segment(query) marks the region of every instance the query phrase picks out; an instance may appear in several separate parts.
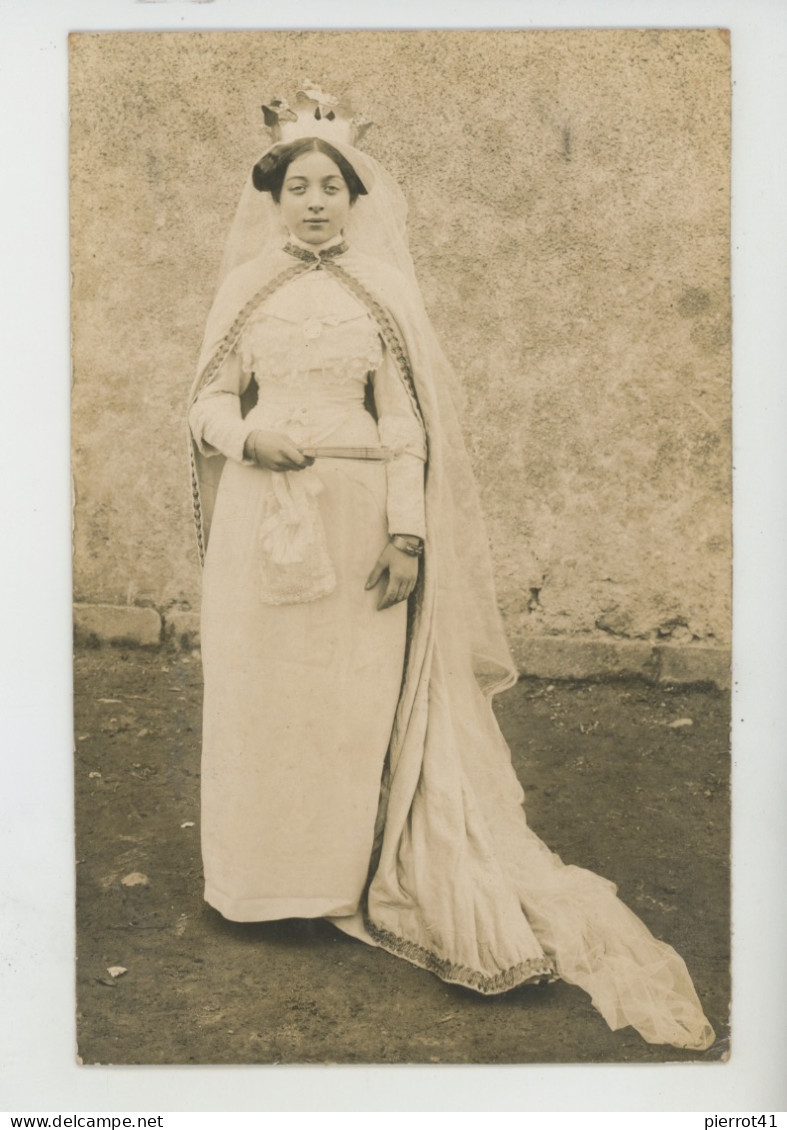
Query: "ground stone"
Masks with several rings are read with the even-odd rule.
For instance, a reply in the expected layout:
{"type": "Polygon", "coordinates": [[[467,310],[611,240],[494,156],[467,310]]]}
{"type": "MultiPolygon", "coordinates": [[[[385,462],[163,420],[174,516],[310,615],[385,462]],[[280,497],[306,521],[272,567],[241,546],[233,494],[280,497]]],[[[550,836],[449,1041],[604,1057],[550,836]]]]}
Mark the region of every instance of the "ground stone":
{"type": "Polygon", "coordinates": [[[172,611],[165,614],[164,631],[164,637],[167,642],[173,643],[184,650],[188,650],[198,647],[200,643],[200,617],[199,613],[187,611],[172,611]]]}
{"type": "Polygon", "coordinates": [[[77,643],[90,645],[97,643],[131,644],[139,646],[158,646],[161,638],[161,619],[159,613],[152,607],[119,606],[107,604],[76,604],[74,610],[74,630],[77,643]]]}
{"type": "Polygon", "coordinates": [[[659,658],[659,682],[664,683],[682,685],[706,683],[722,689],[729,689],[731,682],[731,659],[729,651],[723,648],[658,646],[655,650],[659,658]]]}
{"type": "MultiPolygon", "coordinates": [[[[680,685],[708,684],[721,689],[729,689],[731,680],[730,653],[725,648],[655,644],[648,641],[531,634],[516,644],[513,657],[522,676],[552,679],[591,679],[639,676],[650,682],[680,685]]],[[[156,646],[163,641],[187,651],[200,648],[200,615],[196,611],[174,610],[165,614],[164,623],[156,609],[104,604],[80,604],[75,606],[75,635],[78,644],[127,643],[142,646],[156,646]]]]}
{"type": "Polygon", "coordinates": [[[525,638],[514,655],[521,675],[562,679],[576,679],[638,675],[653,680],[653,647],[646,641],[597,640],[552,636],[530,636],[525,638]]]}

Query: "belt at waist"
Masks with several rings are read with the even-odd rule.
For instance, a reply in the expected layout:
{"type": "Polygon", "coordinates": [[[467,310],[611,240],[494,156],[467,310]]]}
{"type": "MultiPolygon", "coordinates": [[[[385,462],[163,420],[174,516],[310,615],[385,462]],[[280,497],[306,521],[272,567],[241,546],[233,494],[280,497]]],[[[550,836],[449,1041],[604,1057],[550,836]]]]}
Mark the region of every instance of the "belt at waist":
{"type": "Polygon", "coordinates": [[[277,403],[259,401],[246,417],[247,423],[257,428],[282,432],[298,445],[318,446],[327,443],[334,445],[357,445],[366,446],[379,445],[379,436],[376,423],[362,403],[308,405],[296,406],[292,401],[277,403]]]}

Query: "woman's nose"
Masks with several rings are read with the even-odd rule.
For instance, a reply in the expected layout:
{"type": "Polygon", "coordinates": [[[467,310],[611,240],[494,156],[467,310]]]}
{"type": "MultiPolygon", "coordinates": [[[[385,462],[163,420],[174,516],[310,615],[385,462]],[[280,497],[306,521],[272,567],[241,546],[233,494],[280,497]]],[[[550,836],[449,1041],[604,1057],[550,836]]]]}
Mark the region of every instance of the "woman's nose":
{"type": "Polygon", "coordinates": [[[316,193],[311,195],[308,202],[308,207],[310,211],[321,211],[324,205],[321,197],[316,193]]]}

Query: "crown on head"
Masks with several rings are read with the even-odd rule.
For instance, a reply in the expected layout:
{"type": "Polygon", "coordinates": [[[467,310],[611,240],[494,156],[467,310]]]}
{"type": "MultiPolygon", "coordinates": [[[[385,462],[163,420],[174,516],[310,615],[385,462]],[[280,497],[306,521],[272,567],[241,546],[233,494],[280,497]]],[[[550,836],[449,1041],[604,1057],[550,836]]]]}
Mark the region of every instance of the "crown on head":
{"type": "Polygon", "coordinates": [[[297,92],[292,107],[280,97],[273,98],[269,105],[262,105],[265,125],[270,129],[274,143],[291,141],[306,137],[319,137],[329,142],[333,140],[355,146],[372,123],[368,120],[355,115],[348,103],[327,93],[307,80],[297,92]]]}

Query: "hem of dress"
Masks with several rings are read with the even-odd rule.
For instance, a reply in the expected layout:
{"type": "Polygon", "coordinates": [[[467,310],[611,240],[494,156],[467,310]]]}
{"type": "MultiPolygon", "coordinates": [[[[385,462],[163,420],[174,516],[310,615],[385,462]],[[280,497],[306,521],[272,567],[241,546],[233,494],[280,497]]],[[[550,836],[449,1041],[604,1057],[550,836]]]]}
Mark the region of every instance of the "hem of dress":
{"type": "Polygon", "coordinates": [[[487,974],[441,957],[417,943],[400,937],[392,932],[374,923],[367,915],[364,920],[366,930],[380,948],[434,974],[447,983],[457,984],[485,995],[497,995],[527,983],[544,983],[556,981],[558,977],[554,963],[546,956],[528,959],[495,974],[487,974]]]}
{"type": "Polygon", "coordinates": [[[238,899],[228,896],[214,888],[205,888],[204,900],[228,920],[238,922],[254,922],[271,921],[295,918],[319,918],[331,916],[338,917],[350,916],[358,910],[359,899],[353,900],[334,898],[309,898],[275,897],[248,899],[238,899]]]}

